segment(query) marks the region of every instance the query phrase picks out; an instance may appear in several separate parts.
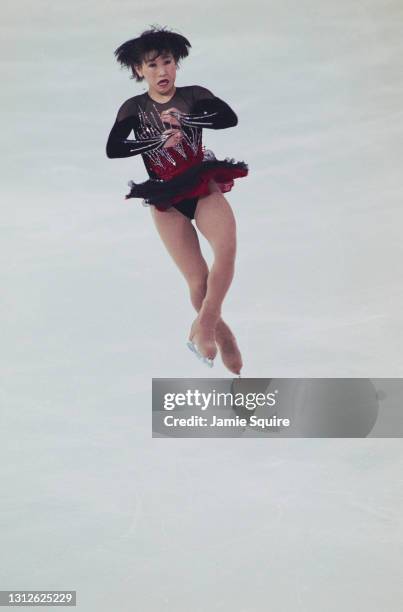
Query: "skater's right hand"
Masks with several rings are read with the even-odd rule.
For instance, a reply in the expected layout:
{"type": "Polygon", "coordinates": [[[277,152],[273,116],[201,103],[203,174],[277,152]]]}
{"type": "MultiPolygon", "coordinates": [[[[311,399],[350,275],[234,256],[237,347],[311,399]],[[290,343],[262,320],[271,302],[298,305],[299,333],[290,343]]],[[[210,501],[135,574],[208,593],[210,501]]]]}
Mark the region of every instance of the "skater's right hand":
{"type": "Polygon", "coordinates": [[[181,130],[172,128],[164,131],[163,134],[172,134],[172,136],[166,140],[163,146],[163,148],[167,148],[176,146],[176,145],[182,141],[183,135],[181,130]]]}

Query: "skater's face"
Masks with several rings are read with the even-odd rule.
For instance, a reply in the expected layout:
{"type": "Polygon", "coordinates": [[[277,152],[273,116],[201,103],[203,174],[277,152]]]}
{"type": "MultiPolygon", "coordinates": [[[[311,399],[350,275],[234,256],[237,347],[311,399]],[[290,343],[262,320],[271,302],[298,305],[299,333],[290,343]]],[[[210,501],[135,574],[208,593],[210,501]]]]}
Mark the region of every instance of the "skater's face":
{"type": "Polygon", "coordinates": [[[144,59],[141,66],[136,66],[135,69],[139,76],[143,76],[147,82],[151,91],[155,92],[162,95],[167,94],[173,89],[176,77],[176,70],[177,68],[175,60],[171,52],[164,52],[156,58],[157,52],[150,52],[144,59]]]}

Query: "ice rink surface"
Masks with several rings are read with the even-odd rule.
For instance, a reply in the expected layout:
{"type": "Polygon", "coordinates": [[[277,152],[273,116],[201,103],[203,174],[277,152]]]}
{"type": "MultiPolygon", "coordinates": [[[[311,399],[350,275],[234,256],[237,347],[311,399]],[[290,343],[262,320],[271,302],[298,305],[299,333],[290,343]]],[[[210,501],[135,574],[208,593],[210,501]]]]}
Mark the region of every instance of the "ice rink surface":
{"type": "Polygon", "coordinates": [[[109,160],[105,155],[105,142],[121,102],[145,90],[115,64],[113,49],[155,23],[173,28],[189,38],[193,48],[178,72],[176,85],[201,84],[228,102],[239,116],[236,129],[204,132],[203,141],[219,158],[232,157],[248,162],[251,175],[238,181],[228,197],[238,220],[237,274],[224,305],[224,316],[236,333],[245,359],[244,377],[361,377],[374,379],[402,377],[402,179],[403,79],[402,4],[397,1],[330,2],[317,0],[190,4],[153,2],[152,7],[127,1],[24,2],[7,6],[0,25],[3,119],[1,180],[3,261],[2,265],[1,506],[1,550],[0,589],[76,589],[79,612],[262,612],[270,609],[279,612],[399,612],[402,608],[402,443],[401,439],[151,440],[151,377],[222,377],[228,374],[218,363],[213,372],[203,368],[185,346],[193,314],[184,280],[164,251],[148,210],[134,200],[124,201],[128,181],[147,178],[140,159],[109,160]]]}

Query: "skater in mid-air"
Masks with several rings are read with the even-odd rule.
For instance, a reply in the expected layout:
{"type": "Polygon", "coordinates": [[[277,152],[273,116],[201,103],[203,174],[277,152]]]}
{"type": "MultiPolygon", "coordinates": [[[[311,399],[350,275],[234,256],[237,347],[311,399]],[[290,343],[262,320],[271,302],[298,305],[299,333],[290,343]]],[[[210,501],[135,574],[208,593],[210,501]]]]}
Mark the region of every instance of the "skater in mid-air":
{"type": "Polygon", "coordinates": [[[217,130],[237,126],[238,119],[229,105],[201,85],[175,87],[176,73],[180,60],[188,56],[189,42],[184,36],[162,28],[153,27],[136,38],[128,41],[116,49],[115,55],[118,62],[132,71],[133,77],[138,83],[146,79],[148,92],[130,98],[121,105],[108,139],[106,149],[107,156],[113,159],[141,154],[149,179],[142,183],[129,182],[130,191],[125,198],[141,198],[145,206],[149,205],[155,225],[169,253],[185,278],[189,288],[191,302],[198,313],[190,328],[188,346],[208,366],[212,366],[219,347],[223,363],[231,372],[240,375],[243,361],[234,335],[222,317],[222,305],[233,278],[236,249],[236,224],[232,210],[223,193],[231,190],[235,179],[246,176],[249,170],[245,162],[237,162],[233,159],[217,160],[213,152],[205,149],[202,143],[202,128],[217,130]],[[212,247],[214,259],[210,271],[201,251],[197,232],[192,222],[194,218],[196,226],[212,247]],[[135,138],[129,139],[132,130],[135,138]]]}

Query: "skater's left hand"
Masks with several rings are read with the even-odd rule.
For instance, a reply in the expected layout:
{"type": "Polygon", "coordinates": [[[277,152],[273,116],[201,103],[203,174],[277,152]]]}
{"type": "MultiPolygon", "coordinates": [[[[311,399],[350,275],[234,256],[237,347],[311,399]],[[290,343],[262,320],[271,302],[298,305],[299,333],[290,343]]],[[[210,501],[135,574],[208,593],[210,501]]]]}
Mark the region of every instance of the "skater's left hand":
{"type": "Polygon", "coordinates": [[[160,113],[160,117],[163,122],[168,123],[172,126],[179,126],[181,125],[177,118],[169,114],[172,112],[177,113],[181,116],[181,111],[174,107],[172,107],[160,113]]]}

